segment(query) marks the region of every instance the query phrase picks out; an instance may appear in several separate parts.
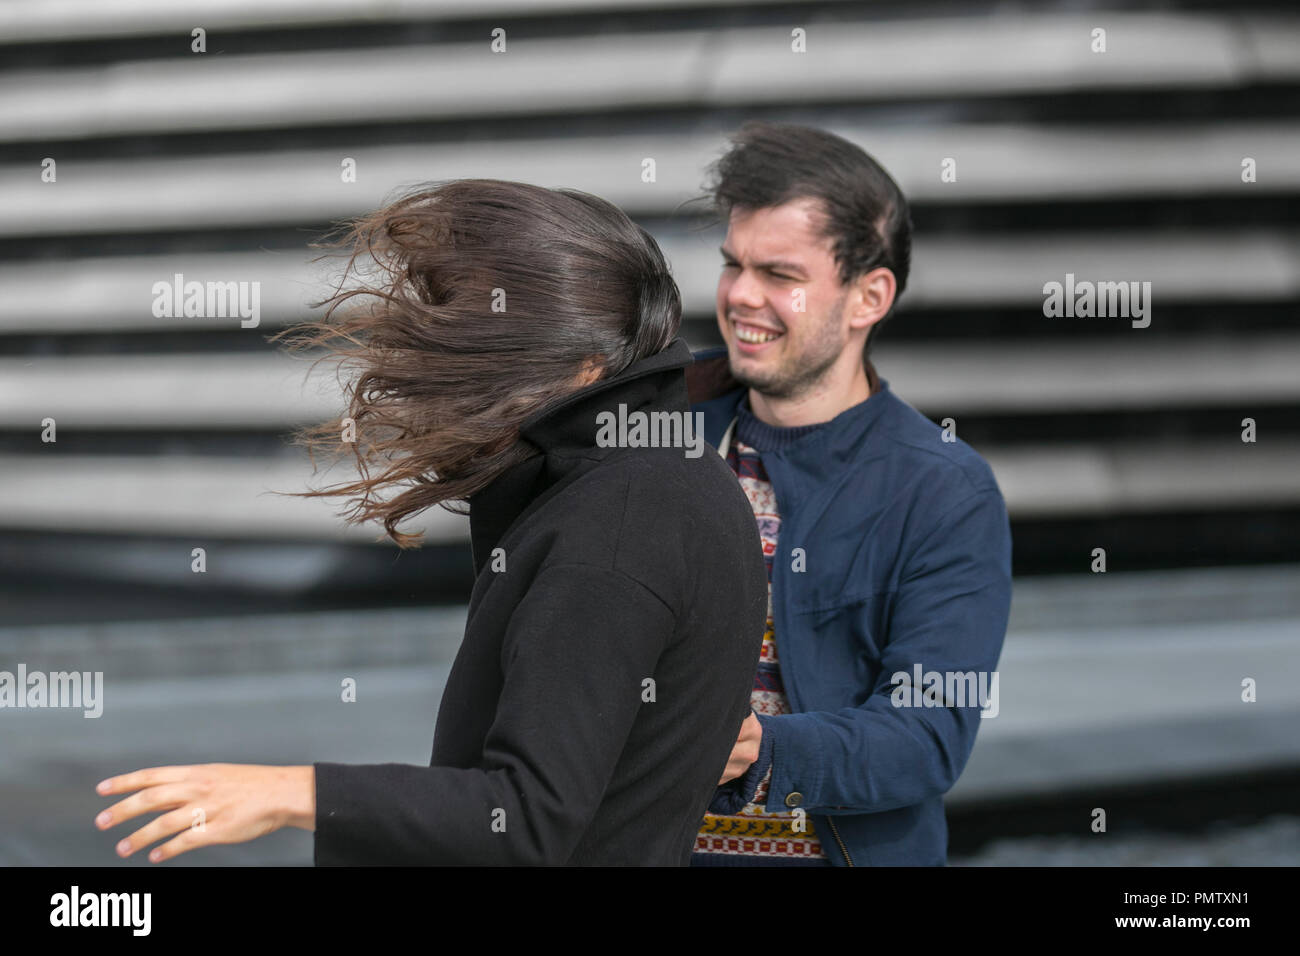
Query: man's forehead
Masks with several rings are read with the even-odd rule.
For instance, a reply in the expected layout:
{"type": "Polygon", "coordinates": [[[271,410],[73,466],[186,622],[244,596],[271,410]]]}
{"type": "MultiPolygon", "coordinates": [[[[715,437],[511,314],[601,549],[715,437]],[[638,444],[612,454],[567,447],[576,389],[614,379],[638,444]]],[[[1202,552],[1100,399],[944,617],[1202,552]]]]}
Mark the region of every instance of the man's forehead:
{"type": "Polygon", "coordinates": [[[733,250],[738,238],[743,238],[751,254],[772,255],[790,255],[813,252],[829,252],[831,243],[824,233],[825,225],[824,204],[818,199],[798,198],[776,206],[757,209],[738,207],[731,211],[725,245],[733,250]]]}

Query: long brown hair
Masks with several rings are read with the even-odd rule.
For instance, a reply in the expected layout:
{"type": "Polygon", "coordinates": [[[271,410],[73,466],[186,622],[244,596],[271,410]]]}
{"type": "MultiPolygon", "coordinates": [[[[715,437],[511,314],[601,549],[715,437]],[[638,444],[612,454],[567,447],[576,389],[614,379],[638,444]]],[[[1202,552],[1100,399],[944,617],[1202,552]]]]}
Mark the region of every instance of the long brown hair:
{"type": "Polygon", "coordinates": [[[466,501],[504,471],[538,452],[518,434],[521,423],[572,393],[584,372],[610,376],[666,347],[678,332],[681,310],[679,293],[656,241],[611,203],[585,192],[488,179],[471,179],[418,185],[374,213],[345,222],[312,248],[344,248],[347,262],[333,295],[311,305],[328,307],[322,320],[300,323],[273,336],[295,351],[324,347],[326,358],[354,367],[356,376],[343,385],[348,411],[331,421],[296,430],[292,441],[306,446],[314,464],[317,450],[354,457],[362,480],[318,491],[295,493],[305,497],[351,496],[357,499],[345,519],[352,524],[380,519],[387,534],[403,548],[418,545],[420,536],[397,531],[398,522],[433,505],[464,514],[466,501]],[[406,489],[383,502],[374,493],[392,485],[406,489]],[[344,440],[348,418],[353,423],[355,441],[344,440]]]}

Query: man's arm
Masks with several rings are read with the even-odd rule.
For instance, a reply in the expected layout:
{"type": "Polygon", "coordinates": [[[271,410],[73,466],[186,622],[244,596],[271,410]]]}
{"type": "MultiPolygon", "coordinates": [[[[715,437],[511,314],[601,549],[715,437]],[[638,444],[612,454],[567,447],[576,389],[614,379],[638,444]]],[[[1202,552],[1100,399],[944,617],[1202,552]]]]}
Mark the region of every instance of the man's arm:
{"type": "Polygon", "coordinates": [[[315,859],[318,865],[407,864],[562,864],[569,859],[599,806],[640,706],[642,680],[651,674],[674,629],[673,611],[640,583],[618,571],[570,563],[544,569],[511,617],[502,658],[504,684],[495,720],[484,743],[484,768],[421,767],[396,763],[368,765],[316,763],[315,859]]]}
{"type": "Polygon", "coordinates": [[[907,806],[948,791],[962,772],[972,749],[980,720],[978,700],[967,699],[964,705],[894,707],[892,674],[904,672],[910,682],[916,663],[925,672],[982,674],[990,681],[1003,645],[1010,604],[1010,531],[1003,498],[995,487],[973,493],[948,510],[907,558],[894,599],[878,680],[866,702],[856,707],[758,718],[763,730],[758,758],[745,774],[720,788],[710,808],[715,812],[736,812],[769,774],[765,810],[789,810],[786,797],[800,793],[799,807],[822,814],[876,812],[907,806]]]}

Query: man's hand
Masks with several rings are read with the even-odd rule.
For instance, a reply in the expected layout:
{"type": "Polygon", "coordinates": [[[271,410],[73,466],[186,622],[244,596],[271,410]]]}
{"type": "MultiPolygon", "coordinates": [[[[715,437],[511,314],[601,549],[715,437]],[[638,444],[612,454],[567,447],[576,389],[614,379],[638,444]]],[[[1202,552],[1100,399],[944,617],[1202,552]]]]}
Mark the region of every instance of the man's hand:
{"type": "Polygon", "coordinates": [[[762,725],[752,711],[742,724],[737,741],[729,758],[719,785],[743,775],[759,757],[762,732],[762,725]]]}

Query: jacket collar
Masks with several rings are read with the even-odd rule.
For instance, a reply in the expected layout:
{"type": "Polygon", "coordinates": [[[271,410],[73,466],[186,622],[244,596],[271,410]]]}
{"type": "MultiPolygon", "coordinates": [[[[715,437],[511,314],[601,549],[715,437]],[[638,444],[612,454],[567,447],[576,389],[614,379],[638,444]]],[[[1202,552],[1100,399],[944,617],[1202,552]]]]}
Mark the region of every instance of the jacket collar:
{"type": "Polygon", "coordinates": [[[682,369],[693,363],[692,352],[680,336],[658,353],[631,364],[623,372],[575,391],[558,403],[531,416],[520,427],[521,440],[537,449],[537,453],[499,475],[490,485],[470,498],[471,545],[476,573],[480,573],[500,540],[525,511],[564,476],[606,456],[610,450],[596,446],[599,413],[606,410],[617,414],[620,403],[630,412],[640,409],[690,411],[682,369]]]}
{"type": "MultiPolygon", "coordinates": [[[[686,372],[687,386],[694,410],[704,413],[704,438],[712,447],[718,448],[747,390],[730,375],[727,350],[724,346],[703,350],[694,354],[694,363],[686,372]]],[[[896,401],[886,379],[881,378],[868,358],[865,368],[871,392],[867,399],[845,410],[824,425],[793,443],[790,449],[777,454],[798,456],[802,450],[817,446],[817,457],[828,455],[838,460],[850,460],[857,453],[868,429],[884,413],[886,406],[896,401]]]]}
{"type": "MultiPolygon", "coordinates": [[[[707,401],[742,387],[730,373],[727,347],[718,345],[693,353],[693,362],[686,370],[686,378],[690,401],[695,404],[707,401]]],[[[875,394],[880,386],[881,380],[870,359],[865,359],[864,364],[871,395],[875,394]]]]}
{"type": "Polygon", "coordinates": [[[629,412],[649,406],[686,410],[685,388],[668,388],[670,381],[681,385],[681,370],[692,364],[693,356],[684,339],[677,337],[660,352],[632,364],[616,376],[598,381],[571,394],[559,403],[527,419],[521,426],[521,436],[543,451],[595,447],[598,414],[603,411],[617,412],[619,403],[625,405],[629,412]]]}

